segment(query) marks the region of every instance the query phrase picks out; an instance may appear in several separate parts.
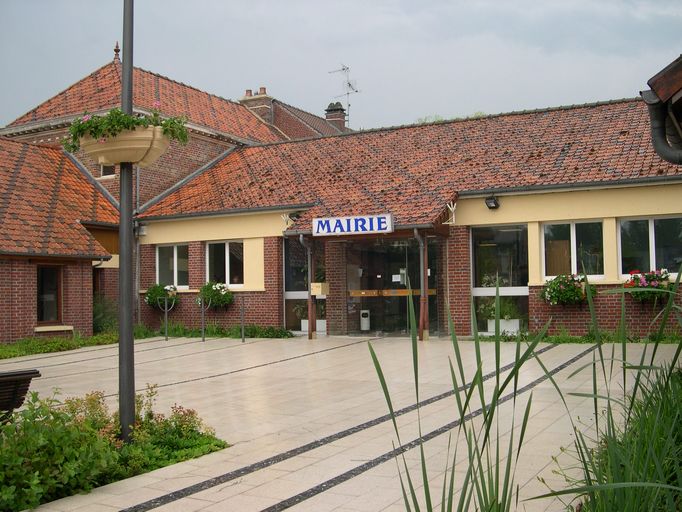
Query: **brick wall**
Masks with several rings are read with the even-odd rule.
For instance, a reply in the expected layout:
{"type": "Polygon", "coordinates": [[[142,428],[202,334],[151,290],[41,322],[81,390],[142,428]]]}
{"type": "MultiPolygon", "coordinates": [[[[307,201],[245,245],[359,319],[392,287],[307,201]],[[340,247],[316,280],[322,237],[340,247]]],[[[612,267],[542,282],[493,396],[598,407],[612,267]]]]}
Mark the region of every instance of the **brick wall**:
{"type": "MultiPolygon", "coordinates": [[[[3,277],[0,281],[0,342],[7,343],[24,337],[33,336],[37,321],[37,265],[26,259],[0,259],[0,273],[3,277]]],[[[62,265],[62,324],[73,326],[74,331],[86,335],[92,335],[92,268],[90,260],[62,265]]]]}
{"type": "Polygon", "coordinates": [[[450,311],[455,327],[456,335],[470,335],[472,331],[471,322],[471,273],[470,240],[470,228],[466,226],[451,226],[449,236],[446,242],[446,252],[447,278],[449,282],[449,288],[447,295],[450,311]]]}
{"type": "Polygon", "coordinates": [[[327,331],[330,335],[341,334],[346,334],[348,331],[348,321],[347,304],[348,300],[347,285],[347,273],[346,250],[347,244],[341,242],[327,241],[325,248],[325,257],[326,279],[329,284],[330,292],[326,299],[326,309],[327,331]]]}
{"type": "MultiPolygon", "coordinates": [[[[541,286],[535,286],[529,288],[529,331],[537,332],[551,319],[549,333],[554,334],[566,331],[573,335],[583,335],[589,332],[591,325],[590,311],[587,305],[551,306],[540,298],[541,286]]],[[[660,324],[653,319],[662,311],[662,304],[655,305],[647,302],[642,303],[633,299],[630,295],[626,293],[625,300],[625,308],[626,326],[628,334],[639,336],[643,336],[657,329],[660,324]]],[[[621,316],[621,295],[602,293],[608,290],[621,287],[611,285],[597,286],[598,293],[594,299],[595,309],[600,330],[614,332],[618,327],[621,316]]],[[[673,320],[669,324],[669,331],[680,332],[679,325],[673,320]]],[[[682,305],[682,298],[678,297],[677,303],[682,305]]]]}
{"type": "MultiPolygon", "coordinates": [[[[282,266],[283,250],[281,237],[266,237],[264,241],[264,274],[265,291],[257,291],[234,292],[234,302],[226,308],[211,308],[206,314],[206,322],[218,324],[225,327],[239,324],[241,301],[244,300],[245,323],[263,326],[283,327],[283,287],[282,266]]],[[[190,291],[178,293],[179,301],[169,315],[169,322],[180,323],[189,327],[199,327],[201,322],[201,312],[196,303],[197,291],[206,281],[205,268],[205,244],[201,242],[191,242],[189,249],[189,275],[190,291]]],[[[145,289],[155,283],[155,245],[141,245],[141,288],[145,289]]],[[[148,306],[142,300],[141,309],[142,322],[151,327],[158,328],[163,320],[163,312],[148,306]]]]}

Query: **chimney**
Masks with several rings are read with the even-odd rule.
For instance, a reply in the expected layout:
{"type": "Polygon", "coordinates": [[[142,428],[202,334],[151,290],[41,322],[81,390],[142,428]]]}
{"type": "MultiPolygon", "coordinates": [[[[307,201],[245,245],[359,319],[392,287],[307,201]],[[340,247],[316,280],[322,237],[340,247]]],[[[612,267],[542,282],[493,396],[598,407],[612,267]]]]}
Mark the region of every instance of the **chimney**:
{"type": "Polygon", "coordinates": [[[246,89],[244,97],[240,99],[240,103],[247,107],[254,113],[270,124],[273,122],[272,115],[272,97],[268,96],[266,88],[262,86],[254,93],[254,89],[246,89]]]}
{"type": "Polygon", "coordinates": [[[333,102],[328,105],[325,111],[325,117],[328,122],[333,125],[341,131],[344,131],[346,127],[346,113],[344,108],[340,102],[333,102]]]}

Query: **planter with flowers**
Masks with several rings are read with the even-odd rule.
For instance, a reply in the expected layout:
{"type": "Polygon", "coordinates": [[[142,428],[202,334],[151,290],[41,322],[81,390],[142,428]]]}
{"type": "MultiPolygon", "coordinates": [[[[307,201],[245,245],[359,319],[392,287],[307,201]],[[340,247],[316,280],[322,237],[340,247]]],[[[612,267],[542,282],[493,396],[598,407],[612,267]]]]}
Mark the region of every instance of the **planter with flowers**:
{"type": "Polygon", "coordinates": [[[177,300],[177,288],[173,285],[168,285],[164,286],[159,284],[154,284],[148,288],[145,294],[144,300],[146,304],[156,309],[164,310],[167,303],[168,310],[172,309],[175,305],[177,300]]]}
{"type": "Polygon", "coordinates": [[[120,109],[112,109],[108,114],[101,116],[86,113],[80,118],[74,120],[69,129],[69,136],[61,143],[68,152],[73,153],[81,149],[100,164],[112,165],[127,161],[146,168],[155,162],[166,150],[171,140],[176,140],[183,144],[189,139],[184,117],[162,118],[158,110],[154,109],[148,115],[131,115],[123,113],[120,109]]]}
{"type": "Polygon", "coordinates": [[[673,288],[669,280],[670,276],[667,269],[658,269],[648,272],[641,272],[638,270],[631,271],[629,280],[624,283],[624,287],[628,289],[633,299],[643,302],[656,302],[659,298],[665,301],[668,296],[660,292],[673,288]]]}
{"type": "Polygon", "coordinates": [[[228,288],[227,284],[223,283],[218,283],[213,281],[209,281],[201,287],[197,300],[198,303],[206,304],[206,307],[217,308],[227,306],[233,302],[233,294],[228,288]]]}
{"type": "Polygon", "coordinates": [[[541,298],[551,305],[568,305],[583,304],[587,299],[587,292],[594,296],[594,290],[592,286],[588,287],[584,276],[576,275],[559,275],[549,281],[547,281],[540,294],[541,298]]]}

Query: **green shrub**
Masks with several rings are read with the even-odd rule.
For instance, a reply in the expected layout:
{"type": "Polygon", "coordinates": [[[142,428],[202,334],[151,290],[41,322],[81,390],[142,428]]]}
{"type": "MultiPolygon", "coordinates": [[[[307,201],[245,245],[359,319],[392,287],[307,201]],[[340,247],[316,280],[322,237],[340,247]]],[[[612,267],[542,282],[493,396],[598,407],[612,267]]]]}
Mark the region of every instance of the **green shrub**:
{"type": "Polygon", "coordinates": [[[86,428],[68,412],[58,409],[54,399],[40,399],[36,393],[31,393],[22,411],[15,413],[13,422],[0,426],[0,441],[3,469],[0,473],[0,510],[22,510],[35,507],[42,502],[50,501],[82,491],[88,490],[99,483],[100,476],[117,463],[117,453],[111,449],[109,442],[92,429],[86,428]]]}
{"type": "Polygon", "coordinates": [[[41,338],[25,338],[10,344],[0,344],[0,359],[3,359],[28,355],[64,351],[71,350],[83,347],[112,344],[118,342],[118,334],[109,332],[87,337],[76,336],[67,338],[63,337],[41,338]]]}
{"type": "Polygon", "coordinates": [[[97,334],[105,332],[113,332],[117,330],[118,322],[118,312],[116,304],[104,296],[103,294],[98,293],[93,296],[93,333],[97,334]]]}
{"type": "Polygon", "coordinates": [[[209,281],[201,287],[197,299],[202,299],[204,304],[210,304],[210,307],[215,308],[227,306],[233,302],[233,295],[225,283],[217,283],[213,281],[209,281]]]}
{"type": "Polygon", "coordinates": [[[167,417],[152,411],[157,389],[150,386],[144,395],[136,395],[136,421],[132,431],[132,443],[124,444],[119,440],[120,430],[117,414],[109,413],[102,391],[90,393],[81,398],[68,398],[60,409],[55,399],[40,399],[35,392],[30,395],[23,410],[14,413],[11,423],[0,426],[0,447],[3,469],[0,473],[0,510],[22,510],[35,507],[42,503],[88,490],[95,487],[228,447],[225,442],[216,438],[212,430],[206,427],[195,411],[175,405],[167,417]]]}
{"type": "MultiPolygon", "coordinates": [[[[268,326],[269,327],[263,327],[255,325],[245,325],[244,329],[245,337],[250,338],[290,338],[294,336],[292,332],[284,328],[268,326]]],[[[237,325],[229,328],[225,331],[225,336],[231,338],[241,338],[241,326],[237,325]]]]}
{"type": "Polygon", "coordinates": [[[134,339],[141,339],[159,336],[159,332],[143,324],[137,324],[134,326],[133,333],[134,339]]]}

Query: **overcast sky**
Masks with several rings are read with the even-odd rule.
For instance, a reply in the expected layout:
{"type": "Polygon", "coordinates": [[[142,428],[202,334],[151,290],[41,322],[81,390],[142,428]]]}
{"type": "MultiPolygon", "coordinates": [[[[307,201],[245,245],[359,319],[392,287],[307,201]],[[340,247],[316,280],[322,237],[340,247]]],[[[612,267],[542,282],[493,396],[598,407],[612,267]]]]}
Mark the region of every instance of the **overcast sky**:
{"type": "MultiPolygon", "coordinates": [[[[247,88],[265,86],[273,97],[321,115],[330,101],[345,101],[342,74],[329,72],[346,64],[360,92],[351,96],[350,126],[357,129],[411,123],[426,116],[457,117],[477,112],[494,113],[636,96],[650,77],[682,53],[682,0],[623,1],[577,0],[542,1],[378,0],[269,0],[138,0],[135,6],[134,65],[230,99],[239,99],[247,88]]],[[[122,35],[122,0],[2,0],[0,22],[0,91],[0,127],[8,123],[108,62],[113,56],[113,45],[122,35]]]]}

